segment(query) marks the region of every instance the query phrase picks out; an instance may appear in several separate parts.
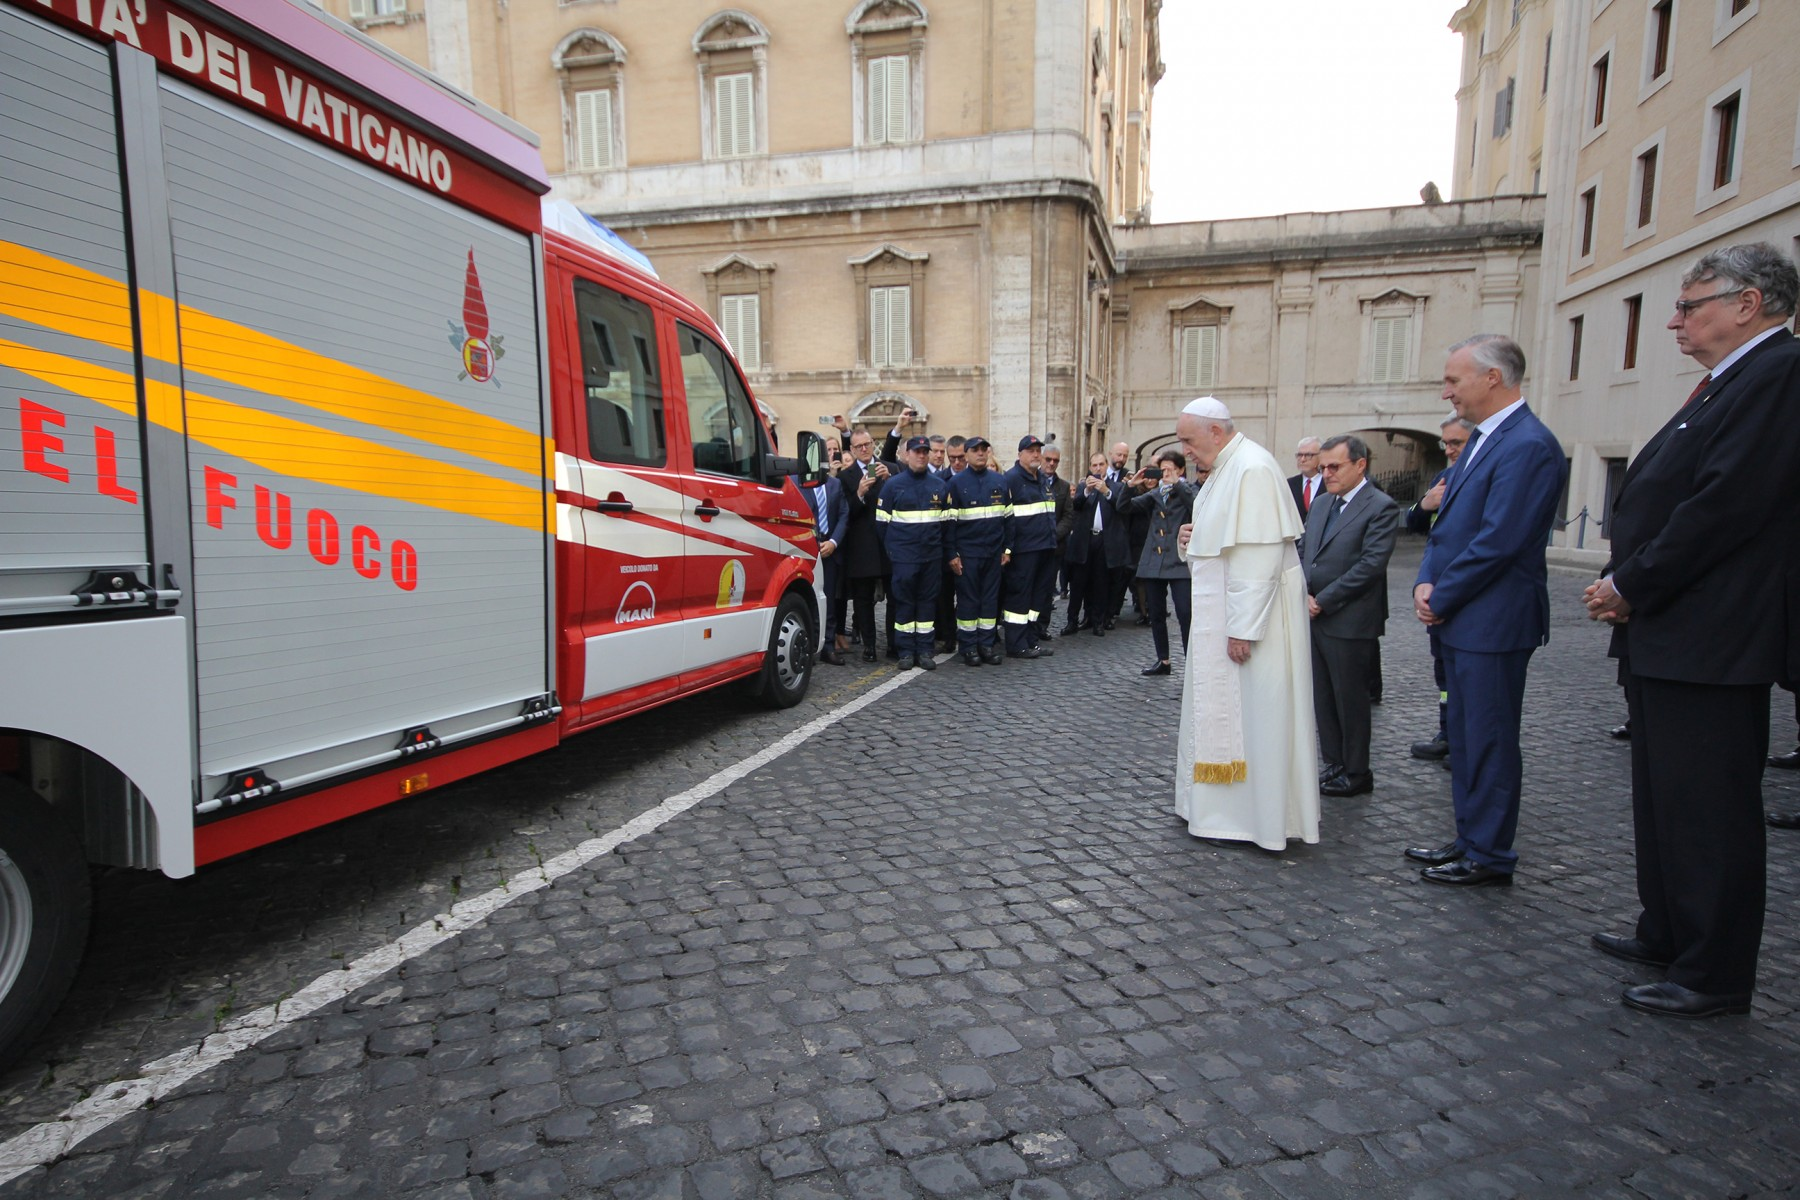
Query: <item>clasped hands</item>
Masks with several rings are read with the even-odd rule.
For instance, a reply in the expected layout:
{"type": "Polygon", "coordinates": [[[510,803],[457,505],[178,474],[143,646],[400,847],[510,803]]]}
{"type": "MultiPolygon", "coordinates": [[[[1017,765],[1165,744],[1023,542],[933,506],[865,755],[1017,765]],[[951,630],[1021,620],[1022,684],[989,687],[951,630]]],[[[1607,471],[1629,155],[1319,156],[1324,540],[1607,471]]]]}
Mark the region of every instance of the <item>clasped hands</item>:
{"type": "Polygon", "coordinates": [[[1583,599],[1590,619],[1613,624],[1622,624],[1629,620],[1631,609],[1629,602],[1615,588],[1609,576],[1595,581],[1584,590],[1583,599]]]}

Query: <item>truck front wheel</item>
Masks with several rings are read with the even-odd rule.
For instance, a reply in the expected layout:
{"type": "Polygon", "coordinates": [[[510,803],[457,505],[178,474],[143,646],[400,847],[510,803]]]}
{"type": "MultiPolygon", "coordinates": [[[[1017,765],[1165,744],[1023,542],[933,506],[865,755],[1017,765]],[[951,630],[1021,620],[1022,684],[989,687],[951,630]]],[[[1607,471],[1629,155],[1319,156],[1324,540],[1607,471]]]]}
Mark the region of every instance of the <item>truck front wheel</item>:
{"type": "Polygon", "coordinates": [[[50,805],[12,779],[0,775],[0,1067],[12,1061],[44,1027],[67,992],[85,949],[91,905],[88,865],[76,839],[50,805]]]}
{"type": "Polygon", "coordinates": [[[813,625],[804,602],[798,596],[790,594],[784,597],[776,609],[762,671],[752,680],[751,695],[773,708],[787,708],[798,704],[808,692],[814,664],[813,625]]]}

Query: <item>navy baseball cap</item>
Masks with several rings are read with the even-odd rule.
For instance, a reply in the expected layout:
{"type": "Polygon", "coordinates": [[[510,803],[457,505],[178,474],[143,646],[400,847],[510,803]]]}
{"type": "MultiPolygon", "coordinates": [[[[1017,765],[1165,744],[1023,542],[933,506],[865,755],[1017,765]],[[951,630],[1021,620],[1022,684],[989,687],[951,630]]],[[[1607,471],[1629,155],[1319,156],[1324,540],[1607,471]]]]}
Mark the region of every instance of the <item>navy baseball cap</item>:
{"type": "Polygon", "coordinates": [[[906,451],[929,450],[930,446],[930,440],[928,436],[913,436],[907,440],[905,447],[906,451]]]}
{"type": "Polygon", "coordinates": [[[1030,448],[1042,447],[1044,444],[1042,440],[1036,436],[1028,434],[1021,439],[1018,445],[1020,451],[1030,448]]]}
{"type": "Polygon", "coordinates": [[[991,444],[984,438],[979,436],[975,436],[966,439],[964,446],[965,450],[972,450],[986,448],[990,448],[991,444]]]}

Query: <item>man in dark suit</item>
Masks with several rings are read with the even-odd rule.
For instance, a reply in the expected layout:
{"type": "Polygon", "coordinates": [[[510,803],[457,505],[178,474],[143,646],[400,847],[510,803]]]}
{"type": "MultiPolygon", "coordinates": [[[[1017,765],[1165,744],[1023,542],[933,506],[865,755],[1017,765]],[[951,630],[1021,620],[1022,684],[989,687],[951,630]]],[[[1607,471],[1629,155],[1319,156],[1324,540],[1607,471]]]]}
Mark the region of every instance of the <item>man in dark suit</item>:
{"type": "Polygon", "coordinates": [[[1548,640],[1549,610],[1545,549],[1567,470],[1559,442],[1528,408],[1519,390],[1527,361],[1516,341],[1502,335],[1480,334],[1451,346],[1445,369],[1443,398],[1476,427],[1451,476],[1428,541],[1413,593],[1415,614],[1426,626],[1436,626],[1445,667],[1456,839],[1444,846],[1407,848],[1407,857],[1428,864],[1421,876],[1429,882],[1460,886],[1511,885],[1517,857],[1513,847],[1522,788],[1521,717],[1527,667],[1533,651],[1548,640]]]}
{"type": "Polygon", "coordinates": [[[1070,637],[1086,627],[1096,636],[1103,636],[1110,621],[1112,584],[1115,573],[1124,567],[1128,554],[1127,520],[1112,506],[1119,486],[1108,482],[1111,473],[1106,456],[1098,452],[1090,457],[1088,474],[1072,486],[1072,519],[1064,560],[1070,583],[1068,622],[1060,633],[1070,637]]]}
{"type": "Polygon", "coordinates": [[[1296,447],[1295,458],[1300,473],[1289,477],[1287,482],[1303,520],[1308,516],[1312,504],[1324,490],[1324,481],[1318,467],[1321,444],[1317,437],[1308,436],[1300,440],[1296,447]]]}
{"type": "Polygon", "coordinates": [[[1313,505],[1307,519],[1300,554],[1308,585],[1313,669],[1313,700],[1322,757],[1320,795],[1346,798],[1372,791],[1370,681],[1388,613],[1386,571],[1397,537],[1399,509],[1395,501],[1366,480],[1370,451],[1361,438],[1344,434],[1324,441],[1317,461],[1329,495],[1313,505]]]}
{"type": "Polygon", "coordinates": [[[1072,522],[1071,488],[1069,482],[1060,476],[1061,450],[1052,442],[1044,447],[1041,461],[1043,472],[1047,480],[1054,508],[1056,540],[1052,566],[1046,577],[1040,599],[1039,633],[1041,638],[1050,638],[1054,601],[1067,585],[1063,575],[1064,554],[1072,522]]]}
{"type": "MultiPolygon", "coordinates": [[[[1440,445],[1446,454],[1447,467],[1435,477],[1424,496],[1404,513],[1404,525],[1411,532],[1429,534],[1446,490],[1450,473],[1467,443],[1474,426],[1453,413],[1440,423],[1440,445]]],[[[1435,627],[1427,627],[1428,638],[1438,699],[1438,727],[1433,739],[1411,743],[1410,752],[1413,757],[1428,760],[1444,760],[1450,752],[1447,730],[1447,695],[1442,659],[1435,627]]]]}
{"type": "Polygon", "coordinates": [[[1768,244],[1747,244],[1708,252],[1685,275],[1670,327],[1682,352],[1709,369],[1684,405],[1644,446],[1627,471],[1611,512],[1611,563],[1587,594],[1589,615],[1614,623],[1611,655],[1618,659],[1630,717],[1637,888],[1642,909],[1632,936],[1596,933],[1595,946],[1616,957],[1666,970],[1666,979],[1625,989],[1625,1005],[1660,1015],[1694,1018],[1749,1012],[1763,923],[1766,873],[1761,777],[1768,749],[1771,684],[1791,677],[1791,566],[1800,529],[1800,501],[1790,486],[1772,503],[1767,484],[1800,475],[1800,345],[1788,331],[1800,285],[1793,263],[1768,244]]]}
{"type": "MultiPolygon", "coordinates": [[[[862,647],[862,661],[873,662],[878,656],[874,619],[875,595],[889,574],[890,567],[877,525],[876,515],[881,485],[895,468],[874,458],[873,436],[864,428],[853,431],[849,445],[853,462],[838,475],[848,507],[842,548],[845,585],[854,604],[854,626],[862,647]]],[[[887,641],[889,656],[898,658],[891,604],[887,611],[887,641]]]]}
{"type": "Polygon", "coordinates": [[[819,660],[834,665],[845,665],[842,655],[834,646],[839,631],[834,624],[838,610],[835,601],[841,585],[840,577],[839,541],[848,525],[848,506],[839,479],[828,474],[820,485],[803,489],[814,517],[825,609],[825,630],[820,642],[819,660]]]}

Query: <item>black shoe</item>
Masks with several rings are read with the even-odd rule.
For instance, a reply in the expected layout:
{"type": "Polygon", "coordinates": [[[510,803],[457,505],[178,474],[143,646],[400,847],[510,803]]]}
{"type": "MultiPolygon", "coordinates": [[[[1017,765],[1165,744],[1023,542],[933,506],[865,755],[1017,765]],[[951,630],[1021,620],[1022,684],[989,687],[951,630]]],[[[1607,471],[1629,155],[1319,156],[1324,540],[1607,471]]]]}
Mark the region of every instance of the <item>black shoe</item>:
{"type": "Polygon", "coordinates": [[[886,651],[886,658],[890,660],[896,660],[901,657],[897,648],[893,647],[889,647],[886,651]]]}
{"type": "Polygon", "coordinates": [[[1785,811],[1770,811],[1765,813],[1765,822],[1771,827],[1791,830],[1800,828],[1800,810],[1789,810],[1785,811]]]}
{"type": "Polygon", "coordinates": [[[1419,873],[1424,880],[1433,883],[1465,887],[1489,886],[1510,887],[1513,882],[1512,873],[1483,865],[1465,857],[1457,861],[1425,868],[1419,873]]]}
{"type": "Polygon", "coordinates": [[[1377,706],[1381,705],[1383,701],[1383,697],[1381,693],[1371,693],[1369,697],[1369,701],[1371,705],[1377,706]]]}
{"type": "Polygon", "coordinates": [[[1140,626],[1148,627],[1150,623],[1149,617],[1140,615],[1136,620],[1136,624],[1140,626]]]}
{"type": "Polygon", "coordinates": [[[1066,637],[1072,637],[1081,632],[1081,626],[1074,624],[1068,624],[1060,632],[1059,636],[1066,637]]]}
{"type": "Polygon", "coordinates": [[[828,647],[817,654],[818,661],[832,665],[843,666],[845,661],[841,654],[834,649],[828,647]]]}
{"type": "Polygon", "coordinates": [[[1172,674],[1172,668],[1170,662],[1164,661],[1158,661],[1140,671],[1142,676],[1166,676],[1172,674]]]}
{"type": "Polygon", "coordinates": [[[1616,740],[1629,741],[1631,736],[1631,726],[1629,720],[1608,730],[1608,736],[1616,740]]]}
{"type": "Polygon", "coordinates": [[[916,656],[916,660],[915,664],[919,669],[927,671],[933,671],[937,669],[937,662],[930,654],[916,656]]]}
{"type": "Polygon", "coordinates": [[[1411,847],[1404,850],[1404,856],[1411,860],[1435,866],[1455,862],[1464,856],[1457,842],[1453,842],[1437,847],[1411,847]]]}
{"type": "Polygon", "coordinates": [[[1352,775],[1346,772],[1338,775],[1320,785],[1320,794],[1324,796],[1343,798],[1370,793],[1373,789],[1373,773],[1368,772],[1357,775],[1352,775]]]}
{"type": "Polygon", "coordinates": [[[1111,623],[1107,621],[1104,625],[1096,624],[1089,627],[1089,630],[1094,637],[1104,637],[1106,628],[1110,627],[1111,623]]]}
{"type": "Polygon", "coordinates": [[[901,671],[907,671],[913,669],[915,665],[915,660],[913,655],[909,654],[897,654],[898,668],[901,671]]]}
{"type": "Polygon", "coordinates": [[[872,648],[865,648],[862,652],[861,657],[864,662],[871,663],[876,662],[878,658],[877,652],[872,648]]]}
{"type": "Polygon", "coordinates": [[[1321,785],[1343,774],[1345,770],[1341,764],[1327,763],[1320,769],[1318,780],[1321,785]]]}
{"type": "Polygon", "coordinates": [[[1800,769],[1800,746],[1793,751],[1778,755],[1770,755],[1767,760],[1767,765],[1774,768],[1788,770],[1800,769]]]}
{"type": "Polygon", "coordinates": [[[1636,938],[1605,932],[1595,932],[1591,938],[1592,944],[1602,952],[1618,959],[1660,968],[1667,968],[1672,960],[1672,955],[1659,953],[1636,938]]]}
{"type": "Polygon", "coordinates": [[[1651,1014],[1688,1019],[1702,1019],[1724,1015],[1744,1015],[1750,1011],[1750,993],[1712,994],[1700,993],[1668,981],[1661,981],[1627,988],[1622,994],[1623,1003],[1628,1007],[1651,1014]]]}
{"type": "Polygon", "coordinates": [[[1447,740],[1441,734],[1428,741],[1420,741],[1411,743],[1410,752],[1412,757],[1424,760],[1441,760],[1447,757],[1450,749],[1447,740]]]}
{"type": "Polygon", "coordinates": [[[1048,647],[1040,645],[1026,647],[1011,657],[1026,659],[1035,659],[1053,656],[1054,652],[1048,647]]]}
{"type": "Polygon", "coordinates": [[[1107,618],[1104,623],[1104,630],[1110,631],[1116,628],[1116,620],[1113,618],[1107,618]]]}
{"type": "Polygon", "coordinates": [[[979,667],[983,665],[984,661],[977,653],[962,653],[961,658],[964,665],[970,667],[979,667]]]}
{"type": "Polygon", "coordinates": [[[978,648],[978,654],[982,661],[989,665],[1001,665],[1002,657],[998,649],[992,646],[983,646],[978,648]]]}

